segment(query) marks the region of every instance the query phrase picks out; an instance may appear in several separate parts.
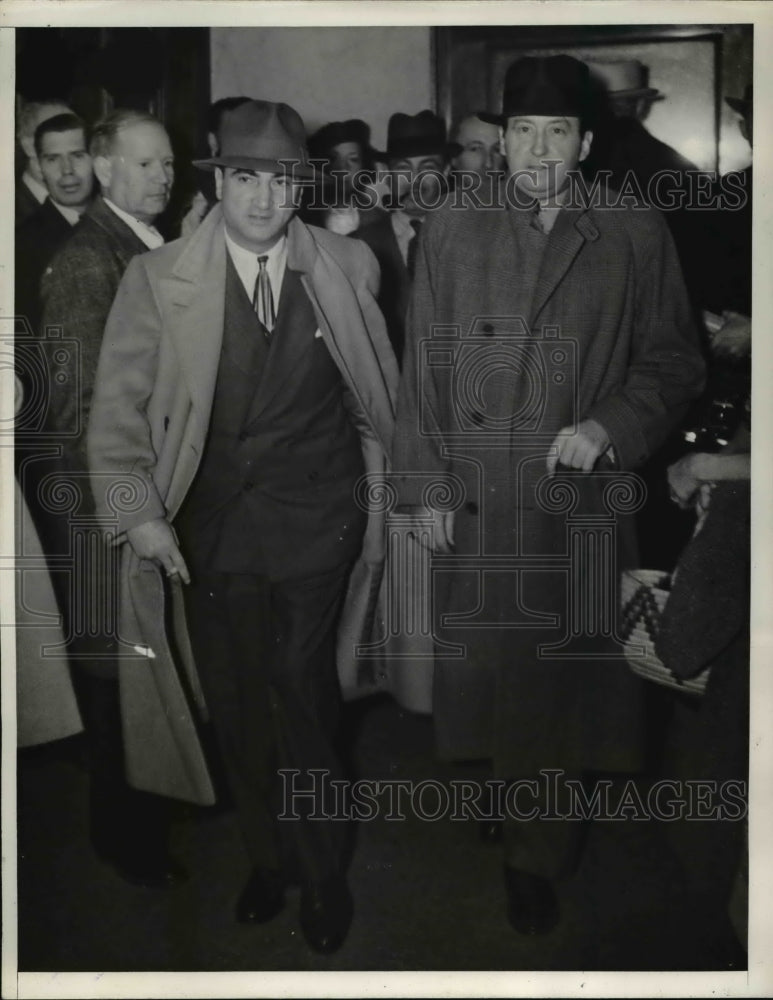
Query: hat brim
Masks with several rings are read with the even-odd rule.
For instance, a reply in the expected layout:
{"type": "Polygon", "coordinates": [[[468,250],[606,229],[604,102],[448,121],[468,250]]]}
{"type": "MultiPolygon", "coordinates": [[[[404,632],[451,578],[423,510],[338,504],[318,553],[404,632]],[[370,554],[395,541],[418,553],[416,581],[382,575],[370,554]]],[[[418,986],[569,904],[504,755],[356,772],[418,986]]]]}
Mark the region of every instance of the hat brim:
{"type": "Polygon", "coordinates": [[[385,156],[387,160],[396,160],[414,157],[435,155],[445,157],[451,155],[449,144],[421,138],[417,138],[398,142],[386,150],[385,156]]]}
{"type": "Polygon", "coordinates": [[[661,100],[666,96],[654,88],[633,88],[621,90],[608,91],[608,96],[610,99],[623,98],[637,98],[642,97],[654,100],[661,100]]]}
{"type": "Polygon", "coordinates": [[[304,180],[317,180],[320,176],[319,172],[310,164],[305,164],[289,159],[285,161],[273,159],[238,156],[219,156],[208,159],[191,161],[194,166],[203,170],[211,171],[218,167],[263,172],[291,175],[293,179],[304,180]]]}
{"type": "Polygon", "coordinates": [[[732,110],[744,116],[747,114],[753,103],[740,98],[726,97],[725,101],[732,110]]]}
{"type": "Polygon", "coordinates": [[[476,112],[475,117],[486,123],[502,126],[505,124],[508,116],[494,113],[481,111],[482,112],[476,112]]]}

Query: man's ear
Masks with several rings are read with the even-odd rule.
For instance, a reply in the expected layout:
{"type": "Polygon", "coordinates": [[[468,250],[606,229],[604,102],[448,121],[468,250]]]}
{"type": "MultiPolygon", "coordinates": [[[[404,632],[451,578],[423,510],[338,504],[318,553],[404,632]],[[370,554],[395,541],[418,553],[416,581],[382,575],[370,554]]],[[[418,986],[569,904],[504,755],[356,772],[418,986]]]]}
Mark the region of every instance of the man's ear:
{"type": "Polygon", "coordinates": [[[215,167],[215,182],[216,196],[218,200],[222,199],[223,170],[219,167],[215,167]]]}
{"type": "Polygon", "coordinates": [[[591,148],[593,137],[593,131],[586,131],[582,137],[580,150],[578,160],[578,162],[585,160],[589,153],[591,148]]]}
{"type": "Polygon", "coordinates": [[[109,157],[101,156],[97,156],[93,158],[93,168],[94,174],[102,189],[109,189],[112,179],[112,162],[109,157]]]}
{"type": "Polygon", "coordinates": [[[506,155],[505,140],[504,135],[505,135],[503,126],[499,126],[499,151],[504,158],[506,155]]]}

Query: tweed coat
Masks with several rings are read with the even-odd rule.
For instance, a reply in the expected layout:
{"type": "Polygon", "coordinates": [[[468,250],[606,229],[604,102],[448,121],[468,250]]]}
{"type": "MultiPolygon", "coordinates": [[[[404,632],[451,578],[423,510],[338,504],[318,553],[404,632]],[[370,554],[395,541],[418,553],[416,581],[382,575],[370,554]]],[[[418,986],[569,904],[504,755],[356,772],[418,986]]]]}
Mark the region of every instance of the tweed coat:
{"type": "Polygon", "coordinates": [[[533,773],[543,767],[625,769],[638,766],[642,718],[639,685],[619,658],[620,648],[600,609],[613,600],[618,569],[636,559],[632,520],[616,510],[612,538],[604,542],[617,564],[593,576],[572,557],[570,531],[585,525],[585,555],[611,514],[604,473],[546,475],[546,456],[558,431],[577,421],[594,418],[608,431],[616,470],[634,470],[659,446],[702,387],[704,369],[673,242],[659,214],[645,207],[603,211],[579,205],[561,210],[550,235],[526,316],[513,290],[518,261],[514,208],[487,210],[441,208],[427,221],[419,246],[395,436],[394,465],[402,504],[421,505],[427,484],[445,485],[455,516],[455,556],[434,556],[436,637],[443,643],[436,650],[434,712],[439,754],[450,759],[494,755],[496,769],[504,778],[533,773]],[[584,606],[589,628],[577,627],[584,606]]]}
{"type": "Polygon", "coordinates": [[[41,280],[42,327],[62,327],[63,337],[76,339],[80,353],[71,352],[62,382],[52,380],[50,407],[53,428],[78,428],[79,433],[64,440],[65,458],[69,469],[86,472],[85,437],[96,369],[106,321],[123,274],[131,259],[148,248],[121,218],[107,206],[99,194],[82,217],[64,246],[55,254],[41,280]]]}
{"type": "Polygon", "coordinates": [[[39,209],[17,228],[15,235],[15,313],[26,317],[34,331],[38,330],[40,314],[40,279],[54,254],[73,232],[74,228],[48,198],[39,209]]]}
{"type": "MultiPolygon", "coordinates": [[[[226,257],[222,211],[217,205],[193,234],[141,257],[129,265],[109,318],[98,369],[88,437],[88,449],[97,510],[114,521],[118,537],[129,528],[159,517],[174,519],[194,479],[206,441],[223,335],[226,257]]],[[[211,801],[212,790],[171,650],[172,638],[190,682],[197,687],[178,583],[171,586],[173,630],[167,637],[164,627],[165,588],[156,565],[138,560],[129,545],[122,546],[121,634],[128,647],[152,649],[153,659],[126,661],[121,673],[123,701],[130,701],[144,724],[125,734],[130,780],[139,787],[201,802],[211,801]]],[[[397,370],[377,303],[378,267],[371,253],[359,244],[292,219],[288,229],[288,267],[301,273],[322,337],[342,375],[352,418],[360,434],[366,471],[384,475],[393,431],[397,370]]],[[[378,588],[383,560],[383,513],[369,515],[361,557],[354,569],[346,597],[341,629],[348,641],[339,641],[339,672],[350,687],[358,686],[353,644],[365,638],[364,625],[352,619],[370,608],[367,592],[378,588]]]]}

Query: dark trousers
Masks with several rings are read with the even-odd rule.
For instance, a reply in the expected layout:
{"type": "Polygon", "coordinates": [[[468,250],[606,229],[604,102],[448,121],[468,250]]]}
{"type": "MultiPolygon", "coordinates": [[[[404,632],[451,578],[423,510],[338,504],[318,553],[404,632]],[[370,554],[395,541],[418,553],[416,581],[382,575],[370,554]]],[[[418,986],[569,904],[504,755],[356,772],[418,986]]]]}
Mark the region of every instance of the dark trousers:
{"type": "Polygon", "coordinates": [[[20,448],[19,456],[22,486],[45,553],[52,569],[51,579],[65,627],[71,676],[83,725],[89,780],[89,828],[92,843],[98,854],[131,866],[154,866],[165,858],[168,844],[169,822],[168,800],[131,788],[126,779],[115,635],[108,634],[107,622],[116,621],[115,608],[105,607],[114,590],[108,583],[107,574],[117,573],[117,562],[102,558],[95,547],[86,552],[82,546],[104,544],[81,530],[93,512],[84,477],[71,476],[61,456],[40,456],[20,448]],[[75,499],[73,510],[64,512],[57,510],[44,486],[47,479],[59,488],[65,485],[75,499]]]}
{"type": "MultiPolygon", "coordinates": [[[[568,777],[578,781],[580,774],[562,774],[553,789],[555,794],[549,794],[547,780],[541,775],[532,775],[528,780],[530,784],[521,779],[524,791],[516,796],[513,805],[508,806],[504,827],[504,859],[507,866],[551,880],[556,880],[571,874],[578,861],[583,839],[583,826],[580,819],[571,817],[571,801],[564,782],[568,777]],[[517,810],[524,818],[513,814],[517,810]],[[525,818],[533,812],[533,818],[525,818]]],[[[520,783],[512,782],[511,789],[520,783]]]]}
{"type": "Polygon", "coordinates": [[[126,781],[118,678],[104,675],[110,661],[84,661],[71,662],[73,683],[84,728],[89,774],[89,828],[92,845],[99,855],[130,865],[152,865],[163,863],[167,853],[170,817],[167,799],[132,788],[126,781]]]}
{"type": "Polygon", "coordinates": [[[323,574],[298,580],[272,582],[265,576],[248,574],[202,573],[186,591],[186,614],[196,662],[251,863],[317,881],[341,870],[346,831],[343,821],[324,818],[332,812],[332,800],[288,793],[321,788],[321,770],[336,780],[342,776],[334,745],[339,708],[339,691],[335,668],[335,627],[350,567],[348,563],[323,574]],[[282,777],[280,768],[301,773],[282,777]]]}

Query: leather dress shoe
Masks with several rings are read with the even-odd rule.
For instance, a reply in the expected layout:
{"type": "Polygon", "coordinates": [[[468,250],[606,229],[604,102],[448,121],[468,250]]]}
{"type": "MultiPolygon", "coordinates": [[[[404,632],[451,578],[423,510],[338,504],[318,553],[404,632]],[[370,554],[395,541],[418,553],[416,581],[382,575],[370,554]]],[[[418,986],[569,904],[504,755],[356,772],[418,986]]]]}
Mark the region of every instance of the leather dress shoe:
{"type": "Polygon", "coordinates": [[[144,888],[157,889],[171,888],[187,880],[188,874],[182,866],[167,854],[147,854],[110,850],[93,845],[95,852],[100,859],[111,867],[123,880],[132,885],[144,888]]]}
{"type": "Polygon", "coordinates": [[[503,820],[499,819],[485,819],[478,822],[478,833],[480,841],[487,844],[498,844],[502,841],[503,831],[503,820]]]}
{"type": "Polygon", "coordinates": [[[270,869],[254,868],[236,904],[236,918],[239,923],[256,924],[268,922],[278,915],[284,905],[284,882],[279,872],[270,869]]]}
{"type": "Polygon", "coordinates": [[[334,876],[321,882],[307,882],[303,884],[301,893],[300,922],[306,941],[313,950],[323,954],[330,954],[338,950],[344,942],[352,921],[353,913],[353,903],[346,880],[341,876],[334,876]]]}
{"type": "Polygon", "coordinates": [[[546,934],[556,926],[560,917],[558,902],[551,882],[544,878],[505,865],[505,885],[507,896],[507,915],[510,925],[519,933],[526,935],[537,935],[546,934]]]}

